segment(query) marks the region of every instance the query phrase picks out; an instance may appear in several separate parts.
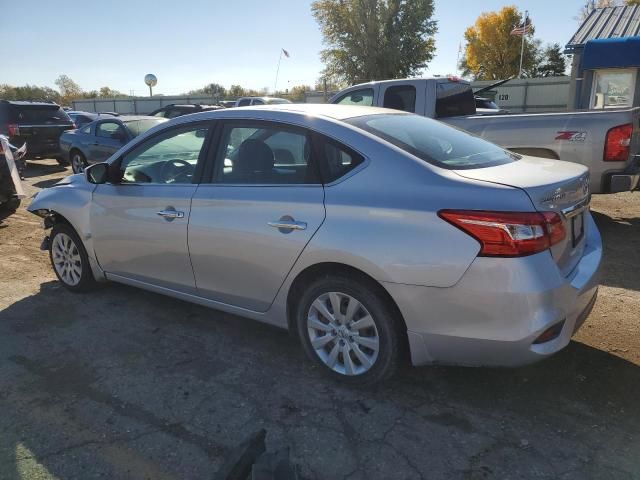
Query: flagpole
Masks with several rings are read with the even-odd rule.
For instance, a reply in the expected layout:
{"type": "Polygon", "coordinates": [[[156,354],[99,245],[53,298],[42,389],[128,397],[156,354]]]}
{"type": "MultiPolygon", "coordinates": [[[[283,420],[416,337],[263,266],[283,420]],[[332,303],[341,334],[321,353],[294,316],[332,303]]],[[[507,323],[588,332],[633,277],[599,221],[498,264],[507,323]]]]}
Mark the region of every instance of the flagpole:
{"type": "Polygon", "coordinates": [[[280,50],[280,54],[277,66],[277,68],[274,86],[274,95],[276,94],[277,88],[277,84],[279,72],[280,65],[283,53],[282,47],[280,50]]]}
{"type": "Polygon", "coordinates": [[[525,16],[523,24],[522,40],[521,45],[521,52],[520,59],[519,74],[518,78],[522,77],[523,56],[524,48],[525,37],[527,30],[527,24],[528,12],[529,11],[525,10],[525,16]]]}

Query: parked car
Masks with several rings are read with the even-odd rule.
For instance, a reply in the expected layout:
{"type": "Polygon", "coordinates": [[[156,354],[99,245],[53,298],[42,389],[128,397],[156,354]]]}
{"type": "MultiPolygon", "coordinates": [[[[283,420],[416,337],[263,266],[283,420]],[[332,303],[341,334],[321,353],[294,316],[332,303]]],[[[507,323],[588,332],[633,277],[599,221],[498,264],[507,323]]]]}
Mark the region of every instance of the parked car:
{"type": "Polygon", "coordinates": [[[377,382],[393,374],[407,347],[413,363],[516,366],[545,358],[566,346],[594,304],[602,249],[600,235],[589,211],[588,169],[578,164],[521,156],[431,119],[386,109],[304,104],[221,110],[177,118],[136,138],[109,159],[38,193],[28,210],[44,218],[44,227],[52,229],[47,241],[53,268],[60,282],[71,291],[87,291],[100,281],[113,280],[295,330],[308,356],[335,377],[356,383],[377,382]]]}
{"type": "Polygon", "coordinates": [[[225,108],[228,108],[235,107],[236,101],[234,100],[222,100],[218,102],[219,105],[225,108]]]}
{"type": "Polygon", "coordinates": [[[110,117],[114,115],[107,113],[99,113],[80,111],[67,111],[67,113],[73,122],[76,128],[81,128],[86,125],[96,120],[101,117],[110,117]]]}
{"type": "Polygon", "coordinates": [[[171,104],[156,110],[148,115],[165,118],[173,118],[187,114],[195,113],[205,111],[217,110],[223,108],[223,107],[216,105],[185,104],[183,105],[171,104]]]}
{"type": "Polygon", "coordinates": [[[59,139],[60,150],[65,160],[70,162],[74,173],[81,173],[88,164],[104,161],[132,139],[159,124],[168,120],[163,118],[146,116],[124,116],[114,117],[101,115],[97,120],[78,129],[64,132],[59,139]]]}
{"type": "Polygon", "coordinates": [[[237,99],[235,103],[235,107],[265,105],[288,104],[293,102],[286,99],[274,97],[242,97],[237,99]]]}
{"type": "Polygon", "coordinates": [[[330,103],[380,106],[415,113],[440,120],[468,131],[517,153],[539,157],[564,160],[585,165],[591,170],[591,193],[604,193],[634,190],[640,183],[640,131],[637,127],[640,122],[640,108],[627,108],[592,111],[497,115],[476,115],[476,102],[469,83],[454,77],[438,78],[405,79],[374,82],[353,86],[339,92],[331,99],[330,103]]]}
{"type": "Polygon", "coordinates": [[[22,101],[14,101],[0,100],[0,134],[6,135],[11,143],[17,147],[21,147],[26,142],[29,148],[23,160],[45,158],[55,158],[61,165],[65,165],[66,161],[61,154],[59,146],[59,140],[61,133],[74,128],[73,122],[62,108],[55,103],[22,101]]]}

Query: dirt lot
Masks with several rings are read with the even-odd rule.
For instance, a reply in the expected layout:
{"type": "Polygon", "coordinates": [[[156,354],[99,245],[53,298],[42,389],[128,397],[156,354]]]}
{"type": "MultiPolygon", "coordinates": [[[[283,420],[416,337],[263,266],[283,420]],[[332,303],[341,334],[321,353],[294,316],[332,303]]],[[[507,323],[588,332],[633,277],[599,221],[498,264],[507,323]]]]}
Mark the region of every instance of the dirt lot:
{"type": "MultiPolygon", "coordinates": [[[[640,479],[640,193],[594,197],[592,206],[606,246],[602,288],[594,311],[572,343],[561,353],[539,364],[515,370],[430,367],[404,369],[396,379],[374,390],[358,390],[335,385],[304,359],[301,348],[284,332],[258,323],[127,287],[111,285],[91,295],[72,295],[55,282],[46,254],[38,249],[42,236],[39,219],[22,209],[0,225],[0,479],[211,479],[233,447],[259,428],[266,428],[268,450],[288,446],[303,478],[554,479],[640,479]]],[[[27,173],[29,193],[48,186],[69,173],[51,161],[31,162],[27,173]]]]}

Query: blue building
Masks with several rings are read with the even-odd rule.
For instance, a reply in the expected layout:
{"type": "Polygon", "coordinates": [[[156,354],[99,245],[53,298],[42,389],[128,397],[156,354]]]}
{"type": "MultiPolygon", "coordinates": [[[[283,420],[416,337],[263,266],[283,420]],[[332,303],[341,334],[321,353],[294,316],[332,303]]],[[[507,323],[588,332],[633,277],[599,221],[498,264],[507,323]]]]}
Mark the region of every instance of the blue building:
{"type": "Polygon", "coordinates": [[[573,55],[571,81],[569,95],[569,109],[601,109],[640,106],[640,5],[594,9],[584,21],[566,46],[565,53],[573,55]]]}

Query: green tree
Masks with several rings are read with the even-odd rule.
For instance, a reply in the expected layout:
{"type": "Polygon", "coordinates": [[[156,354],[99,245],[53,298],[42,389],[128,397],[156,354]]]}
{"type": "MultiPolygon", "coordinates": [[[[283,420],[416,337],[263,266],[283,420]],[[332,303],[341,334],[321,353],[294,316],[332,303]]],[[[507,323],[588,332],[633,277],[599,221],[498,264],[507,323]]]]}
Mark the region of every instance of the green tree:
{"type": "Polygon", "coordinates": [[[60,102],[60,94],[55,90],[49,87],[41,87],[27,84],[27,85],[17,87],[6,84],[0,84],[0,98],[7,100],[21,100],[44,101],[60,102]]]}
{"type": "Polygon", "coordinates": [[[245,89],[239,85],[231,85],[231,86],[228,91],[228,95],[235,98],[245,96],[246,94],[245,89]]]}
{"type": "Polygon", "coordinates": [[[58,77],[54,82],[58,88],[60,92],[60,99],[61,103],[69,105],[74,99],[78,99],[83,97],[83,92],[80,86],[69,77],[63,74],[58,77]]]}
{"type": "Polygon", "coordinates": [[[218,98],[222,98],[227,95],[227,91],[224,86],[216,83],[211,83],[203,88],[203,92],[208,95],[218,98]]]}
{"type": "Polygon", "coordinates": [[[103,98],[109,98],[126,97],[127,95],[119,91],[112,89],[107,86],[103,86],[105,87],[101,87],[98,93],[98,97],[103,98]]]}
{"type": "Polygon", "coordinates": [[[432,0],[317,0],[312,3],[312,12],[320,26],[326,48],[320,53],[325,66],[324,76],[336,81],[343,81],[350,84],[361,81],[378,80],[412,76],[424,69],[433,57],[435,49],[434,35],[437,30],[437,23],[432,18],[434,9],[432,0]]]}
{"type": "Polygon", "coordinates": [[[559,43],[555,43],[547,46],[542,53],[540,64],[537,68],[538,72],[538,76],[544,77],[565,75],[566,66],[566,58],[563,54],[559,43]]]}
{"type": "MultiPolygon", "coordinates": [[[[479,80],[494,80],[507,78],[519,74],[520,58],[522,37],[511,35],[512,28],[523,23],[523,17],[514,6],[507,6],[496,12],[486,12],[481,14],[472,26],[468,27],[464,34],[466,42],[465,53],[461,63],[464,75],[470,75],[479,80]]],[[[530,76],[535,76],[540,55],[538,42],[525,38],[523,57],[523,70],[530,76]]],[[[534,31],[532,24],[530,31],[531,35],[534,31]]]]}

